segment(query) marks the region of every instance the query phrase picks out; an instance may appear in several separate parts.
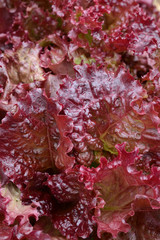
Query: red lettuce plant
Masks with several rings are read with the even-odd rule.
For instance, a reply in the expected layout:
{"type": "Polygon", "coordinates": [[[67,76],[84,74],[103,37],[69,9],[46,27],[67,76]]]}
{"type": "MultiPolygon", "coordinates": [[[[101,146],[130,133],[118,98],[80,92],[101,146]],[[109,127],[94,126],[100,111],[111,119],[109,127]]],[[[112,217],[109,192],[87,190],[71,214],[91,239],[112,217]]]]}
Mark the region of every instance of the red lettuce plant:
{"type": "Polygon", "coordinates": [[[1,22],[0,31],[0,239],[15,240],[79,240],[83,239],[94,240],[119,240],[160,239],[160,71],[160,14],[151,1],[139,0],[58,0],[54,1],[50,0],[9,0],[0,2],[0,18],[1,22]]]}

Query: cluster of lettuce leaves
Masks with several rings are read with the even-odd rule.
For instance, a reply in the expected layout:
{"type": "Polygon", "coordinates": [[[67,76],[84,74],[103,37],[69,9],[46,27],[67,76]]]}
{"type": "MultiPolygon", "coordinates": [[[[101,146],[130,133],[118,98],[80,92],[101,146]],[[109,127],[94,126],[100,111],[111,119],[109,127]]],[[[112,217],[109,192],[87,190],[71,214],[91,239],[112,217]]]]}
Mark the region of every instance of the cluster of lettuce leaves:
{"type": "Polygon", "coordinates": [[[152,4],[153,1],[123,0],[0,0],[0,162],[0,239],[7,240],[78,240],[82,239],[95,240],[137,240],[160,239],[160,59],[160,14],[152,4]]]}

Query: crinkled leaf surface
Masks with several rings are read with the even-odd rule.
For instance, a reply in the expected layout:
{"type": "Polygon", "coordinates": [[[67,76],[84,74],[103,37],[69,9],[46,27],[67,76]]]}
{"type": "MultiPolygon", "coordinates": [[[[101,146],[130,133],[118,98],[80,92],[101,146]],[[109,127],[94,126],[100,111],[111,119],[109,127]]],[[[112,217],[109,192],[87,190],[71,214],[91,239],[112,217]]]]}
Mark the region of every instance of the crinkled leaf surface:
{"type": "Polygon", "coordinates": [[[34,175],[29,181],[28,183],[21,192],[21,199],[24,205],[28,205],[33,203],[36,202],[38,203],[38,207],[37,209],[39,213],[40,216],[52,216],[52,212],[56,210],[54,210],[55,204],[55,200],[53,196],[50,191],[50,189],[46,186],[44,186],[44,182],[47,180],[48,174],[49,173],[44,173],[38,172],[34,174],[34,175]]]}
{"type": "Polygon", "coordinates": [[[79,182],[78,177],[79,179],[79,172],[78,167],[77,169],[67,170],[67,172],[52,176],[49,176],[45,184],[49,187],[53,195],[56,199],[58,204],[57,208],[53,214],[53,223],[56,229],[57,229],[65,236],[70,239],[78,239],[78,237],[87,238],[93,230],[94,222],[92,219],[92,210],[95,206],[96,202],[96,194],[92,191],[86,190],[83,183],[79,182]]]}
{"type": "Polygon", "coordinates": [[[113,8],[110,15],[106,17],[113,19],[107,31],[110,39],[106,38],[106,45],[108,48],[112,48],[119,52],[127,50],[131,50],[137,54],[145,52],[143,51],[147,51],[150,53],[155,50],[159,45],[159,32],[156,24],[153,18],[147,15],[145,11],[141,8],[139,6],[135,1],[131,1],[130,3],[126,1],[122,2],[123,1],[117,1],[117,4],[113,5],[113,8]]]}
{"type": "Polygon", "coordinates": [[[105,158],[101,158],[101,165],[95,169],[89,169],[81,167],[82,174],[82,178],[85,182],[87,188],[90,189],[95,188],[99,190],[100,196],[104,201],[103,205],[101,210],[96,211],[94,219],[98,225],[98,236],[100,237],[102,232],[107,232],[111,233],[115,237],[120,232],[128,232],[130,228],[129,224],[125,221],[129,218],[127,217],[134,215],[134,211],[139,210],[143,210],[143,207],[145,207],[145,199],[149,200],[152,208],[156,209],[160,208],[159,196],[160,196],[155,186],[155,182],[158,187],[160,183],[159,171],[156,178],[150,177],[148,175],[149,180],[145,180],[145,175],[142,174],[142,172],[136,172],[131,170],[131,164],[133,164],[137,155],[137,151],[127,153],[124,148],[125,145],[117,145],[118,157],[109,164],[105,158]],[[140,206],[139,201],[143,201],[144,198],[144,205],[140,206]]]}
{"type": "MultiPolygon", "coordinates": [[[[36,1],[28,1],[28,4],[26,4],[25,14],[24,19],[23,21],[25,30],[29,31],[28,32],[29,37],[32,41],[36,41],[41,39],[54,32],[56,28],[58,23],[57,22],[53,15],[50,12],[50,8],[49,3],[45,8],[45,12],[44,9],[42,7],[38,6],[37,2],[40,3],[40,1],[34,2],[36,1]],[[44,26],[45,24],[45,28],[44,26]]],[[[46,0],[46,6],[47,4],[48,0],[47,2],[46,0]]],[[[44,3],[42,2],[41,2],[42,4],[44,3]]]]}
{"type": "Polygon", "coordinates": [[[44,171],[51,167],[54,171],[56,168],[63,169],[73,166],[73,157],[70,157],[66,154],[72,150],[72,144],[70,140],[66,135],[67,133],[72,131],[72,121],[67,116],[59,115],[58,114],[62,107],[56,102],[51,100],[44,96],[41,89],[35,89],[30,92],[24,97],[18,99],[13,106],[13,109],[16,108],[15,112],[8,112],[0,127],[1,155],[1,166],[6,175],[12,179],[16,180],[26,178],[26,179],[33,175],[34,172],[39,171],[44,171]]]}
{"type": "Polygon", "coordinates": [[[14,233],[14,229],[16,229],[16,225],[15,223],[16,221],[19,222],[18,227],[19,234],[29,234],[33,229],[32,225],[30,223],[29,218],[30,216],[34,216],[35,219],[38,220],[39,214],[37,210],[37,206],[35,202],[33,205],[24,206],[21,201],[20,198],[20,191],[12,184],[10,183],[4,187],[1,187],[0,192],[1,195],[3,199],[3,204],[5,204],[4,221],[4,225],[2,225],[2,230],[4,226],[5,227],[9,229],[9,226],[12,225],[12,226],[9,231],[10,235],[14,233]]]}
{"type": "MultiPolygon", "coordinates": [[[[1,202],[0,217],[0,239],[13,240],[20,240],[25,239],[29,240],[33,239],[38,240],[65,240],[57,230],[53,229],[53,225],[50,218],[40,217],[41,213],[39,210],[39,206],[41,205],[41,201],[37,201],[39,196],[36,197],[32,203],[24,204],[21,200],[21,193],[15,185],[10,182],[10,183],[0,188],[0,198],[1,202]]],[[[35,188],[37,185],[38,177],[35,182],[35,188]]],[[[41,179],[42,181],[42,174],[39,174],[41,179]]]]}
{"type": "Polygon", "coordinates": [[[160,74],[158,70],[159,69],[153,69],[144,76],[143,76],[142,80],[144,83],[144,85],[147,91],[149,96],[150,96],[150,100],[152,100],[155,98],[153,97],[158,97],[159,99],[160,95],[160,74]]]}
{"type": "Polygon", "coordinates": [[[27,83],[32,82],[35,80],[39,81],[43,81],[44,79],[44,75],[43,77],[44,72],[40,66],[40,60],[39,58],[40,48],[31,43],[27,43],[23,42],[22,44],[16,51],[10,50],[5,51],[4,58],[3,58],[6,68],[9,79],[12,83],[17,84],[20,82],[27,83]]]}
{"type": "Polygon", "coordinates": [[[157,128],[159,122],[158,113],[154,110],[153,105],[141,100],[147,98],[147,93],[137,81],[127,72],[122,67],[115,73],[108,71],[106,72],[102,69],[98,69],[86,65],[84,66],[77,66],[76,69],[78,72],[76,79],[65,79],[63,84],[58,92],[60,101],[64,106],[64,110],[65,114],[73,118],[74,122],[74,128],[71,137],[74,143],[75,152],[78,161],[84,164],[89,164],[93,159],[93,151],[99,151],[103,149],[112,153],[116,154],[115,144],[126,141],[128,150],[133,150],[135,146],[139,147],[140,151],[146,151],[158,144],[159,140],[159,134],[157,128]]]}

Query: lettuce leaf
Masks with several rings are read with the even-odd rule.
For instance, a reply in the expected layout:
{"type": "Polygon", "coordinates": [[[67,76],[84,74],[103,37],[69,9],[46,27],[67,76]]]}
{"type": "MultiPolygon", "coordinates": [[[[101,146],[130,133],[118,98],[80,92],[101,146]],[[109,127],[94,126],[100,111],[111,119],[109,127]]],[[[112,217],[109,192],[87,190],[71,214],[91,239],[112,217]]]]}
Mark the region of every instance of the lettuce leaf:
{"type": "Polygon", "coordinates": [[[81,179],[85,184],[88,189],[95,189],[99,191],[99,197],[103,199],[102,206],[97,207],[95,214],[93,218],[97,223],[98,227],[97,232],[98,237],[100,238],[103,232],[107,232],[111,233],[115,238],[119,232],[128,232],[130,228],[129,224],[126,221],[129,217],[134,215],[136,211],[142,211],[144,206],[146,208],[146,200],[152,210],[160,208],[159,196],[160,177],[158,169],[153,170],[157,174],[153,174],[146,176],[141,172],[135,171],[132,165],[134,165],[135,159],[137,156],[137,150],[129,153],[125,151],[125,144],[121,145],[116,145],[118,152],[118,156],[111,162],[109,164],[105,158],[101,158],[101,164],[95,169],[88,169],[82,166],[81,169],[82,174],[81,179]]]}
{"type": "Polygon", "coordinates": [[[62,169],[70,167],[74,164],[74,158],[67,155],[72,149],[72,144],[70,140],[66,135],[68,133],[72,131],[72,123],[71,119],[63,115],[58,115],[61,110],[61,105],[57,102],[47,98],[43,93],[42,89],[37,88],[27,93],[24,97],[19,97],[14,101],[13,99],[12,111],[7,113],[0,126],[1,132],[0,130],[1,152],[1,166],[4,172],[9,178],[18,183],[21,184],[22,179],[28,181],[36,171],[45,171],[51,167],[55,172],[57,168],[62,169]]]}
{"type": "Polygon", "coordinates": [[[102,67],[98,69],[92,66],[83,65],[83,66],[76,66],[77,74],[76,79],[64,79],[64,83],[58,91],[59,96],[59,100],[64,106],[63,112],[74,120],[74,127],[73,132],[70,136],[74,144],[75,154],[77,155],[76,160],[82,164],[89,165],[94,159],[94,151],[101,151],[103,150],[111,152],[113,154],[117,154],[115,147],[116,144],[125,142],[127,143],[126,147],[128,151],[132,151],[136,145],[142,153],[154,150],[156,145],[156,151],[159,143],[159,138],[158,127],[160,120],[152,102],[147,102],[146,100],[148,96],[146,91],[137,80],[136,80],[122,67],[119,68],[116,73],[109,71],[104,71],[102,67]]]}
{"type": "Polygon", "coordinates": [[[93,191],[89,191],[85,188],[84,184],[79,181],[79,168],[71,169],[66,171],[68,172],[52,176],[49,176],[45,184],[49,187],[53,195],[57,199],[58,206],[53,214],[52,218],[54,226],[57,229],[65,236],[70,239],[78,240],[78,237],[87,238],[93,230],[93,226],[96,225],[92,219],[92,210],[95,206],[96,202],[96,193],[93,191]]]}

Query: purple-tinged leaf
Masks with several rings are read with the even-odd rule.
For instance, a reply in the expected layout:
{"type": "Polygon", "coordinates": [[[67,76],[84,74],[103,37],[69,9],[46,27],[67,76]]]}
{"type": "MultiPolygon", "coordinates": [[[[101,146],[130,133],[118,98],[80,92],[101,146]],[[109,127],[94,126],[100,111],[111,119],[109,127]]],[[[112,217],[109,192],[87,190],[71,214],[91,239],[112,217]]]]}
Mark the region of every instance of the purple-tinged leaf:
{"type": "Polygon", "coordinates": [[[118,155],[119,156],[112,161],[109,164],[105,158],[101,158],[101,165],[94,169],[88,169],[82,166],[80,169],[82,173],[81,179],[85,184],[88,189],[94,189],[99,191],[99,196],[105,201],[101,207],[102,209],[97,208],[95,212],[95,217],[92,218],[97,222],[98,228],[97,233],[99,238],[103,232],[107,232],[111,233],[115,238],[119,232],[128,232],[130,229],[130,225],[126,222],[130,216],[134,215],[136,211],[141,211],[145,205],[145,200],[148,201],[152,209],[160,209],[160,203],[158,187],[160,183],[160,179],[158,170],[154,169],[151,175],[146,176],[141,172],[137,172],[132,169],[131,165],[133,165],[137,156],[137,150],[129,153],[124,149],[125,145],[117,145],[118,155]]]}
{"type": "Polygon", "coordinates": [[[67,116],[59,115],[61,107],[57,102],[47,98],[43,94],[42,89],[35,89],[26,94],[26,96],[18,97],[12,105],[12,111],[7,113],[6,117],[3,120],[0,127],[1,167],[6,175],[15,182],[21,184],[22,179],[28,181],[31,176],[37,171],[45,171],[50,168],[52,168],[54,172],[57,168],[62,170],[72,166],[74,163],[74,158],[67,155],[72,149],[72,144],[70,140],[66,135],[72,131],[72,121],[67,116]]]}

